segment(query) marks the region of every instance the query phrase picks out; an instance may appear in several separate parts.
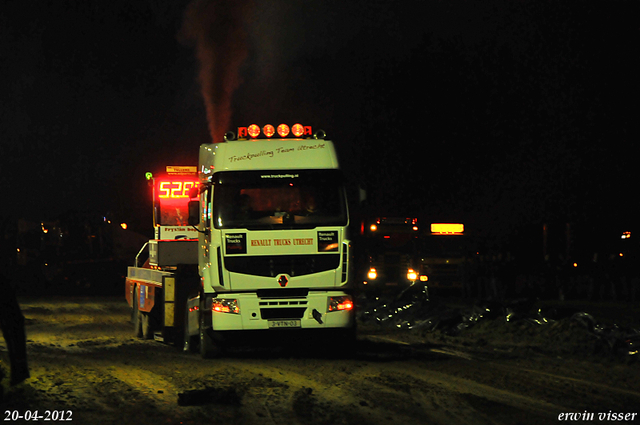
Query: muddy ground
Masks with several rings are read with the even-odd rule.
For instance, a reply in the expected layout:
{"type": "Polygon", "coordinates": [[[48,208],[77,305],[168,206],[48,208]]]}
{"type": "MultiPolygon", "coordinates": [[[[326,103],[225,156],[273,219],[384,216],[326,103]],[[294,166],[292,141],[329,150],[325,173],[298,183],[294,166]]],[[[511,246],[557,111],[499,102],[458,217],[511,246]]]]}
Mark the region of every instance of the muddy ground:
{"type": "MultiPolygon", "coordinates": [[[[547,322],[525,319],[506,321],[503,315],[488,317],[453,331],[451,326],[437,325],[410,326],[381,324],[368,319],[361,323],[355,353],[341,353],[339,343],[326,352],[310,351],[305,344],[235,350],[224,358],[206,361],[159,342],[133,339],[127,304],[122,297],[20,299],[26,320],[31,379],[10,389],[7,376],[2,381],[2,423],[27,423],[13,418],[38,412],[43,418],[28,423],[71,422],[79,424],[449,424],[533,424],[556,423],[569,418],[588,423],[640,423],[640,363],[621,348],[612,349],[584,323],[566,316],[547,322]]],[[[608,304],[594,303],[587,306],[598,321],[611,325],[618,321],[630,328],[639,326],[640,308],[628,303],[608,304]]],[[[8,374],[8,358],[4,341],[0,339],[0,368],[8,374]]],[[[586,306],[568,305],[576,310],[586,306]]]]}

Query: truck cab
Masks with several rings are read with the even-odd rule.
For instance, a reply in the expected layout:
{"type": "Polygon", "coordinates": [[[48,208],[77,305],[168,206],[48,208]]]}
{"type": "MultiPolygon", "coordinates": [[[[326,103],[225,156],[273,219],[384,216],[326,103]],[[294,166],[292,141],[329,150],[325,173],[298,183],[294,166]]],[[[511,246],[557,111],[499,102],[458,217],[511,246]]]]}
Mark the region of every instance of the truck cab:
{"type": "Polygon", "coordinates": [[[426,276],[422,270],[418,248],[419,238],[418,220],[414,217],[381,216],[368,218],[362,222],[361,227],[364,261],[359,264],[358,276],[359,288],[369,297],[388,297],[399,296],[407,291],[426,291],[426,276]]]}
{"type": "Polygon", "coordinates": [[[333,143],[311,133],[311,129],[297,124],[291,128],[294,137],[276,136],[272,126],[241,128],[223,142],[201,145],[198,169],[199,187],[191,204],[190,222],[198,229],[198,271],[201,281],[200,291],[187,299],[186,339],[193,344],[198,343],[203,357],[209,357],[217,354],[227,338],[239,332],[273,332],[284,329],[326,332],[341,341],[356,338],[350,272],[350,242],[347,232],[349,217],[343,178],[333,143]]]}

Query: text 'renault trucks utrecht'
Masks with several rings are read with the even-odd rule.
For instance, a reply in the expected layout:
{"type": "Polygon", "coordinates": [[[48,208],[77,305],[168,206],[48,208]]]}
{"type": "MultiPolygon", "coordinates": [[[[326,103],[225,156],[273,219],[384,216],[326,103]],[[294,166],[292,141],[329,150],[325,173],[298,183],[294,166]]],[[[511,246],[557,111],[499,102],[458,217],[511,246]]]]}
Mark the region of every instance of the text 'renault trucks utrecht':
{"type": "Polygon", "coordinates": [[[348,211],[343,179],[332,142],[324,139],[324,132],[312,133],[311,128],[297,124],[290,128],[283,124],[275,128],[269,124],[261,129],[256,125],[239,128],[237,137],[231,132],[225,136],[225,142],[201,145],[197,173],[181,167],[187,174],[154,178],[156,239],[149,241],[149,262],[129,268],[126,295],[133,312],[133,320],[137,335],[178,343],[187,351],[198,347],[203,357],[213,357],[222,353],[234,336],[243,336],[242,340],[251,340],[250,334],[284,339],[302,331],[325,335],[333,341],[335,347],[347,346],[356,339],[350,267],[350,242],[347,235],[348,211]]]}

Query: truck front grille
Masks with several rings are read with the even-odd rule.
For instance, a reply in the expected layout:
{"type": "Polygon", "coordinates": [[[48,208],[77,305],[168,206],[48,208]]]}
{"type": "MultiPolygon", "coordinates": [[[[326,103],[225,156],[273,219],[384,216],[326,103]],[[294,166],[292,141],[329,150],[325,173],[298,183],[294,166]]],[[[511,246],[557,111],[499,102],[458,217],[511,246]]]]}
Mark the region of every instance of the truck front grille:
{"type": "Polygon", "coordinates": [[[292,255],[270,256],[244,256],[232,257],[228,256],[224,258],[224,262],[225,268],[231,272],[257,276],[274,277],[281,274],[286,274],[290,276],[299,276],[331,270],[337,269],[340,264],[340,254],[312,254],[310,255],[292,255]]]}

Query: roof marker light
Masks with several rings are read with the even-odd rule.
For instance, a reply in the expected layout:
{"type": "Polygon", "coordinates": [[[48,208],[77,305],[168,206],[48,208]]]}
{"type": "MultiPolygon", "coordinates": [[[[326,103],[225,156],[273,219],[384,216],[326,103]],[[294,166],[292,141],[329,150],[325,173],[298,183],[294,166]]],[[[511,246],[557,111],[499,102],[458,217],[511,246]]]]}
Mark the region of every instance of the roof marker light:
{"type": "Polygon", "coordinates": [[[268,138],[272,137],[275,133],[275,129],[272,125],[268,124],[263,127],[263,134],[268,138]]]}
{"type": "Polygon", "coordinates": [[[256,124],[252,124],[247,127],[238,127],[237,136],[232,132],[225,133],[225,141],[240,140],[244,140],[248,138],[255,139],[259,137],[261,133],[267,138],[270,138],[277,133],[281,138],[285,138],[291,134],[296,138],[300,138],[304,137],[309,138],[323,139],[326,135],[324,131],[320,130],[314,134],[313,131],[312,126],[304,126],[298,123],[290,127],[286,124],[281,124],[276,128],[269,124],[265,125],[262,129],[256,124]]]}
{"type": "Polygon", "coordinates": [[[253,138],[257,138],[259,136],[260,132],[260,128],[258,125],[254,124],[253,124],[248,127],[248,132],[249,136],[253,138]]]}
{"type": "Polygon", "coordinates": [[[370,268],[369,273],[368,271],[367,277],[371,280],[375,280],[377,277],[377,272],[375,268],[370,268]]]}
{"type": "Polygon", "coordinates": [[[280,124],[277,129],[277,131],[281,138],[282,137],[286,137],[289,133],[290,131],[289,126],[288,126],[285,124],[280,124]]]}
{"type": "Polygon", "coordinates": [[[291,129],[293,135],[297,137],[299,137],[303,135],[305,131],[304,127],[301,124],[297,123],[293,125],[291,129]]]}

